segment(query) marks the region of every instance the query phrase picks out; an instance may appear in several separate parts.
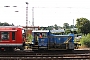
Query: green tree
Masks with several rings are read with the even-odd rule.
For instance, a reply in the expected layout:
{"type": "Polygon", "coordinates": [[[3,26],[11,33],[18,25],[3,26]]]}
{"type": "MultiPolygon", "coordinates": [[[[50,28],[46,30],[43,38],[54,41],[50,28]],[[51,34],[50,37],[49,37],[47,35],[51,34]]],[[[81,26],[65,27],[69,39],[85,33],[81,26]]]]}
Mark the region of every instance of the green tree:
{"type": "Polygon", "coordinates": [[[13,22],[12,24],[10,24],[6,22],[2,23],[0,21],[0,26],[14,26],[13,22]]]}
{"type": "Polygon", "coordinates": [[[11,25],[12,26],[14,26],[13,22],[11,25]]]}
{"type": "Polygon", "coordinates": [[[28,42],[32,42],[33,38],[34,37],[30,34],[28,34],[28,38],[27,36],[28,42]]]}
{"type": "MultiPolygon", "coordinates": [[[[73,26],[74,25],[70,25],[70,28],[73,28],[73,26]]],[[[75,26],[74,26],[75,29],[77,27],[75,26]]]]}
{"type": "Polygon", "coordinates": [[[71,33],[71,30],[69,29],[65,29],[65,34],[67,34],[71,33]]]}
{"type": "Polygon", "coordinates": [[[90,47],[90,34],[86,34],[88,35],[82,36],[82,38],[80,40],[81,45],[84,46],[90,47]]]}
{"type": "Polygon", "coordinates": [[[57,31],[58,29],[58,27],[56,23],[54,26],[54,27],[57,31]]]}
{"type": "Polygon", "coordinates": [[[77,18],[76,22],[77,20],[76,25],[77,29],[78,27],[78,32],[81,33],[86,34],[90,33],[90,26],[89,28],[90,24],[90,21],[86,18],[77,18]]]}
{"type": "Polygon", "coordinates": [[[47,30],[52,30],[53,28],[53,26],[48,26],[47,30]]]}
{"type": "Polygon", "coordinates": [[[64,23],[63,26],[63,28],[68,29],[69,28],[69,24],[68,23],[64,23]]]}

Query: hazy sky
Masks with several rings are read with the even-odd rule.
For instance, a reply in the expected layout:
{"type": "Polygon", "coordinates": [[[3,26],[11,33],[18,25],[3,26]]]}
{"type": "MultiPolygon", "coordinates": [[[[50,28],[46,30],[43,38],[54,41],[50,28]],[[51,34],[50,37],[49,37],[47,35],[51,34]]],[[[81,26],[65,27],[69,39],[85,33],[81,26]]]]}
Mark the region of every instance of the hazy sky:
{"type": "Polygon", "coordinates": [[[90,20],[90,0],[0,0],[0,21],[3,22],[7,22],[11,24],[12,23],[16,24],[14,25],[18,25],[25,26],[26,24],[26,6],[25,2],[28,2],[29,3],[28,7],[29,5],[28,16],[28,22],[29,20],[28,25],[31,26],[32,24],[32,7],[34,7],[34,25],[37,26],[50,26],[56,24],[59,26],[63,26],[63,23],[69,23],[69,25],[72,25],[73,23],[73,18],[74,20],[74,24],[76,23],[76,19],[79,18],[84,17],[90,20]],[[3,6],[11,6],[8,8],[3,6]],[[18,7],[13,7],[13,6],[17,6],[18,7]],[[15,12],[15,11],[19,11],[20,12],[15,12]]]}

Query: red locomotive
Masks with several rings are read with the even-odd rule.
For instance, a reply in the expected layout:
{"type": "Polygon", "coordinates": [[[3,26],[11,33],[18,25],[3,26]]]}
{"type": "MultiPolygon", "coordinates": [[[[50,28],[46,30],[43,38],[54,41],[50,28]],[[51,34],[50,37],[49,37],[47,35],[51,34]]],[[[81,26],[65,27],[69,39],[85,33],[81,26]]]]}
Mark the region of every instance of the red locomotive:
{"type": "Polygon", "coordinates": [[[12,26],[0,26],[0,47],[1,51],[2,49],[6,50],[10,50],[8,51],[15,49],[13,48],[17,48],[17,47],[21,49],[23,49],[23,40],[22,31],[22,27],[12,26]]]}

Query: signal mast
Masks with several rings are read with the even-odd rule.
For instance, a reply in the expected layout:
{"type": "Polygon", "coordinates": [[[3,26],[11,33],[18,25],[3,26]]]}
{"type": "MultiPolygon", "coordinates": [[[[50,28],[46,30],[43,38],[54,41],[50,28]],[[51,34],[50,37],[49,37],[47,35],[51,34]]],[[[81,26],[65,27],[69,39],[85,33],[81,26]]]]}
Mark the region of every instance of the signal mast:
{"type": "Polygon", "coordinates": [[[27,4],[26,9],[26,37],[27,39],[27,35],[28,25],[28,4],[30,3],[26,2],[26,6],[27,4]]]}

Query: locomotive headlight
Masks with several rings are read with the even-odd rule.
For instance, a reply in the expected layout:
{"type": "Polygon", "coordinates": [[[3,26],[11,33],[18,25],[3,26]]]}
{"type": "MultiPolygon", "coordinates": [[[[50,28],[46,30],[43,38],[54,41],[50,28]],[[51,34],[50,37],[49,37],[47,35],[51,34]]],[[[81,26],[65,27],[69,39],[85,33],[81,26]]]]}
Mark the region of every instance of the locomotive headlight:
{"type": "Polygon", "coordinates": [[[32,44],[34,44],[33,41],[32,44]]]}

